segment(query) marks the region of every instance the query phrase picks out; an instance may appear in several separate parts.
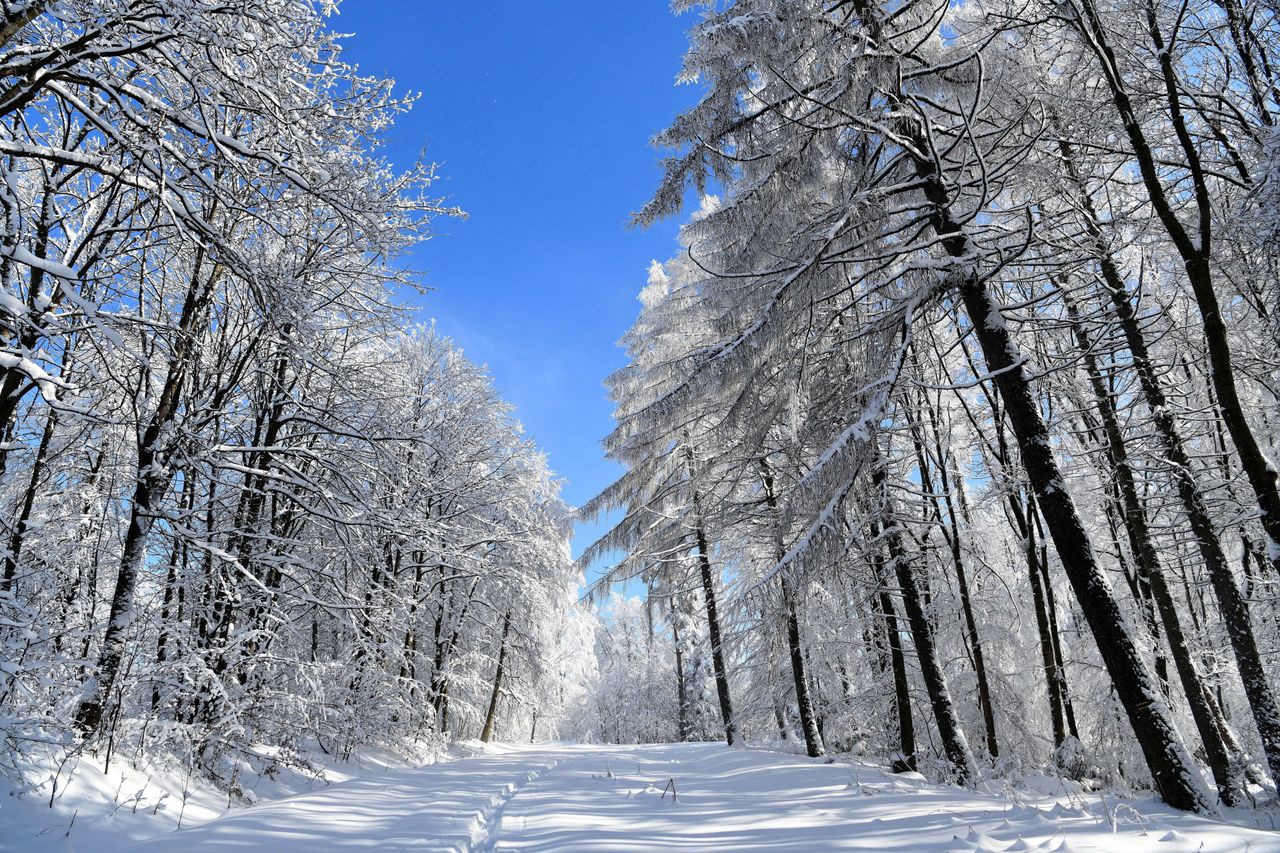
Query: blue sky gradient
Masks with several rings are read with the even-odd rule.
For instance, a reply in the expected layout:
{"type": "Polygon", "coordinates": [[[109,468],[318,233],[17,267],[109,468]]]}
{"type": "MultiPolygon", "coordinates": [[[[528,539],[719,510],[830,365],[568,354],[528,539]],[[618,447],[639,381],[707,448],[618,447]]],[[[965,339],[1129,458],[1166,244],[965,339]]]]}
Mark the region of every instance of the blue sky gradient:
{"type": "MultiPolygon", "coordinates": [[[[675,221],[642,230],[627,229],[629,214],[645,203],[659,180],[658,156],[648,140],[699,97],[698,87],[675,85],[693,16],[674,17],[663,0],[627,0],[605,4],[563,0],[475,3],[431,0],[346,0],[331,26],[351,35],[344,55],[366,72],[394,77],[398,90],[424,93],[416,108],[396,124],[387,155],[408,165],[421,153],[441,166],[440,194],[469,213],[468,221],[438,221],[438,234],[409,260],[435,290],[423,300],[424,311],[475,360],[488,365],[503,396],[515,405],[528,433],[548,452],[552,467],[567,481],[564,496],[573,505],[586,501],[621,472],[603,458],[599,441],[612,427],[611,408],[600,381],[625,361],[615,342],[635,318],[649,260],[668,258],[675,250],[675,221]]],[[[575,555],[597,531],[584,528],[575,541],[575,555]]]]}

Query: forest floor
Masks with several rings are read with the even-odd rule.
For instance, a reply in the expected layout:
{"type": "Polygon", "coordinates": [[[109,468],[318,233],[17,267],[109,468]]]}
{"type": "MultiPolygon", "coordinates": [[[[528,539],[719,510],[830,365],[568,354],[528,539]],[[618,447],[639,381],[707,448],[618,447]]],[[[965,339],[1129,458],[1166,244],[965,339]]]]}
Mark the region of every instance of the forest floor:
{"type": "Polygon", "coordinates": [[[1051,781],[990,794],[927,783],[917,774],[891,774],[867,764],[814,760],[778,752],[700,744],[633,746],[539,744],[489,746],[482,753],[414,769],[386,771],[228,813],[201,824],[138,842],[89,831],[47,832],[34,839],[38,826],[0,826],[0,849],[90,851],[267,851],[275,853],[364,850],[541,851],[920,851],[1106,851],[1176,853],[1183,851],[1280,851],[1280,834],[1271,830],[1274,813],[1233,811],[1234,825],[1177,812],[1154,800],[1051,792],[1051,781]]]}

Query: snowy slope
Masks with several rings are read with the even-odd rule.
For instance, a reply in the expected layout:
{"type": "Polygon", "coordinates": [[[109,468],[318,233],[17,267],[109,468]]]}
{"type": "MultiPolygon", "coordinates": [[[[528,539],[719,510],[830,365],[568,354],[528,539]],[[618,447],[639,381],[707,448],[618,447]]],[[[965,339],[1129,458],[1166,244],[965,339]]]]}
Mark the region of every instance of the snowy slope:
{"type": "Polygon", "coordinates": [[[0,853],[50,853],[54,851],[86,851],[111,853],[155,836],[208,822],[249,802],[272,801],[395,770],[476,752],[460,745],[443,755],[424,744],[402,752],[368,749],[345,760],[326,755],[310,741],[299,751],[284,752],[262,745],[235,758],[226,757],[222,770],[236,767],[235,779],[242,791],[239,796],[230,796],[224,786],[174,767],[170,761],[131,763],[117,756],[108,769],[100,756],[81,754],[63,763],[51,758],[24,764],[25,787],[19,788],[0,775],[0,853]]]}
{"type": "MultiPolygon", "coordinates": [[[[1109,797],[998,796],[927,784],[916,776],[896,776],[866,765],[830,764],[775,752],[723,748],[719,745],[600,746],[546,745],[492,747],[484,754],[413,770],[387,772],[246,809],[128,848],[143,851],[268,851],[274,853],[357,850],[556,851],[680,850],[685,851],[1014,851],[1205,851],[1280,851],[1280,833],[1222,823],[1180,813],[1151,800],[1122,801],[1109,797]]],[[[77,845],[60,849],[103,851],[82,835],[77,845]]]]}

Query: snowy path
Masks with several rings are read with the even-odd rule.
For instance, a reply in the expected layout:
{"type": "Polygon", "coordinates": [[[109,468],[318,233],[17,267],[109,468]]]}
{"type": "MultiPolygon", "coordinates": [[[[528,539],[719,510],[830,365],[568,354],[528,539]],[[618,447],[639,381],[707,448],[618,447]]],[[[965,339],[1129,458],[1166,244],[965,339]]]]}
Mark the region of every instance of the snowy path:
{"type": "Polygon", "coordinates": [[[804,758],[753,750],[729,750],[717,745],[605,746],[541,745],[499,748],[470,758],[338,784],[325,790],[256,806],[131,848],[142,851],[262,851],[277,853],[364,850],[393,851],[650,851],[950,851],[1201,851],[1280,851],[1280,834],[1225,825],[1175,812],[1149,800],[1122,806],[1114,833],[1107,810],[1097,798],[1076,802],[1036,796],[1020,801],[929,785],[866,766],[812,762],[804,758]],[[662,791],[673,780],[679,800],[662,791]]]}

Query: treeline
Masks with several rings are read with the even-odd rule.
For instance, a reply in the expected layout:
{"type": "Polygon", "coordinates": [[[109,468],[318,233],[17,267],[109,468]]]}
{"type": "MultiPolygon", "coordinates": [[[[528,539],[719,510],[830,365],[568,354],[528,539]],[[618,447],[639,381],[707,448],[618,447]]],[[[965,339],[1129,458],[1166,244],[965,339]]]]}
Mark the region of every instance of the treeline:
{"type": "MultiPolygon", "coordinates": [[[[583,561],[624,553],[599,589],[629,580],[648,589],[647,667],[662,672],[662,706],[605,708],[622,738],[646,738],[658,714],[667,733],[687,734],[708,683],[724,738],[784,736],[820,756],[826,749],[861,750],[969,784],[993,769],[1040,766],[1096,784],[1152,785],[1170,804],[1190,810],[1246,802],[1280,773],[1280,709],[1276,699],[1280,510],[1275,459],[1280,438],[1280,271],[1277,267],[1280,9],[1265,0],[1057,0],[1042,2],[739,0],[731,4],[680,3],[704,16],[692,30],[683,77],[706,86],[702,100],[656,139],[671,151],[658,193],[636,218],[641,225],[682,210],[689,190],[711,194],[683,228],[679,255],[651,271],[640,317],[625,339],[631,362],[609,380],[619,423],[605,447],[628,471],[582,512],[624,514],[583,561]]],[[[602,669],[633,666],[603,643],[602,669]]]]}
{"type": "Polygon", "coordinates": [[[576,587],[557,482],[481,370],[446,339],[396,306],[419,287],[400,262],[437,216],[457,213],[430,198],[431,168],[396,171],[378,154],[379,139],[409,103],[346,63],[318,4],[288,0],[110,2],[6,3],[0,33],[0,435],[0,729],[4,770],[18,772],[34,754],[64,748],[178,755],[223,778],[256,743],[346,754],[362,746],[467,736],[554,731],[564,690],[552,690],[576,587]]]}

